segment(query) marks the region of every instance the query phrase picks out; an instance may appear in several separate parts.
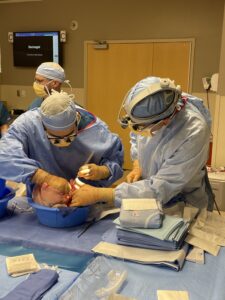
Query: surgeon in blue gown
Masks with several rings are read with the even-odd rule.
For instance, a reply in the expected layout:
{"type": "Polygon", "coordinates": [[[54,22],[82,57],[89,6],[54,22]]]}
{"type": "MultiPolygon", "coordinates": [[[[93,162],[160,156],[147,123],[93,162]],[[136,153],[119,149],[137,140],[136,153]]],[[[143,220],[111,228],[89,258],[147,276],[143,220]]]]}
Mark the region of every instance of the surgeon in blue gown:
{"type": "Polygon", "coordinates": [[[0,101],[0,139],[7,131],[9,126],[8,124],[10,120],[10,116],[8,111],[6,107],[3,103],[4,102],[0,101]]]}
{"type": "Polygon", "coordinates": [[[69,80],[66,80],[66,77],[64,69],[57,63],[55,62],[44,62],[39,65],[35,73],[35,75],[33,85],[33,89],[37,97],[33,100],[31,104],[29,105],[28,110],[30,110],[37,107],[40,107],[43,101],[51,94],[52,90],[54,90],[60,92],[62,84],[65,83],[71,88],[71,86],[69,80]]]}
{"type": "Polygon", "coordinates": [[[89,112],[75,105],[72,95],[62,92],[54,92],[43,102],[40,107],[26,112],[16,119],[5,136],[0,141],[0,178],[17,182],[22,182],[30,186],[34,184],[39,185],[45,183],[64,194],[68,193],[68,181],[76,177],[80,168],[84,163],[89,168],[88,183],[96,186],[107,187],[122,176],[123,152],[123,148],[120,140],[117,135],[110,132],[106,124],[98,118],[89,112]]]}
{"type": "Polygon", "coordinates": [[[90,204],[105,199],[108,201],[114,201],[116,205],[120,205],[122,198],[156,198],[165,207],[172,205],[178,201],[182,201],[199,208],[205,208],[212,209],[212,195],[205,166],[208,158],[209,141],[211,132],[211,120],[209,112],[204,106],[202,100],[191,95],[181,92],[180,86],[176,86],[174,82],[169,79],[163,79],[156,77],[147,77],[136,84],[127,94],[122,104],[119,119],[120,123],[123,128],[129,128],[131,132],[131,157],[133,161],[134,168],[128,176],[127,181],[121,184],[114,189],[103,189],[95,188],[85,185],[73,193],[73,206],[90,204]]]}

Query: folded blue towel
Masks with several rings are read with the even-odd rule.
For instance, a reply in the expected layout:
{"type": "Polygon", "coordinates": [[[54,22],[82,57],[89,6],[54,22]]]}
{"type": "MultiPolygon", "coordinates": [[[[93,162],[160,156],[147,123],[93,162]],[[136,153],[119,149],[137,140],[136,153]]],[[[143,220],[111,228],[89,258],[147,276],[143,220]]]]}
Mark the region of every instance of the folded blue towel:
{"type": "Polygon", "coordinates": [[[183,218],[176,217],[174,216],[164,215],[164,217],[163,224],[161,228],[150,229],[142,228],[128,228],[122,225],[119,219],[120,218],[118,218],[113,221],[117,226],[119,228],[128,231],[134,232],[153,237],[163,240],[172,240],[176,239],[176,236],[179,235],[178,232],[181,229],[186,226],[185,222],[183,218]]]}
{"type": "Polygon", "coordinates": [[[4,297],[0,299],[2,300],[38,300],[42,299],[44,293],[50,289],[58,280],[59,275],[56,271],[49,269],[43,269],[39,271],[31,274],[30,275],[27,279],[22,282],[17,286],[10,292],[4,297]]]}
{"type": "Polygon", "coordinates": [[[162,225],[163,217],[163,213],[162,208],[160,202],[153,198],[152,199],[144,198],[142,199],[123,199],[122,201],[120,214],[119,218],[121,225],[127,228],[160,228],[162,225]]]}

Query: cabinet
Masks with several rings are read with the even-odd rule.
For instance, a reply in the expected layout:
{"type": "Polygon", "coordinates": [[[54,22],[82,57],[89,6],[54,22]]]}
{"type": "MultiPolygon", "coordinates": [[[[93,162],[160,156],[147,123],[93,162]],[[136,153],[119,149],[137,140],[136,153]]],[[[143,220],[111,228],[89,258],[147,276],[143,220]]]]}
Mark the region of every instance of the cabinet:
{"type": "Polygon", "coordinates": [[[215,199],[218,206],[219,210],[224,211],[225,211],[225,172],[211,172],[213,173],[208,173],[209,180],[213,191],[215,195],[215,199]]]}

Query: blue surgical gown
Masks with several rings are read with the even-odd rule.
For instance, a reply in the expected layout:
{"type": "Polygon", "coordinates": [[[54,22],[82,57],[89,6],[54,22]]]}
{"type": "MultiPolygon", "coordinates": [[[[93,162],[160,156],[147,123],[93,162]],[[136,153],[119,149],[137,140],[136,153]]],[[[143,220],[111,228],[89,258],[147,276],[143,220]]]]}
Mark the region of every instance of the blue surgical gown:
{"type": "Polygon", "coordinates": [[[1,126],[8,123],[9,119],[10,119],[9,116],[8,110],[7,110],[2,101],[0,101],[0,126],[1,126]]]}
{"type": "MultiPolygon", "coordinates": [[[[10,117],[8,111],[2,101],[0,101],[0,128],[3,125],[7,124],[10,120],[10,117]]],[[[1,137],[1,131],[0,133],[0,139],[1,137]]]]}
{"type": "Polygon", "coordinates": [[[149,198],[153,197],[161,201],[163,206],[169,205],[172,199],[181,199],[190,204],[196,207],[202,208],[207,206],[208,202],[208,196],[206,192],[205,179],[205,167],[208,156],[208,152],[210,136],[211,119],[208,111],[204,106],[202,100],[190,95],[182,93],[188,100],[185,106],[179,111],[168,125],[163,127],[152,137],[144,137],[139,135],[131,134],[131,156],[133,160],[137,158],[142,169],[142,180],[129,184],[124,182],[118,186],[115,191],[115,197],[117,205],[120,205],[121,199],[126,198],[149,198]]]}
{"type": "Polygon", "coordinates": [[[116,134],[111,133],[105,123],[85,110],[77,107],[77,110],[81,116],[78,129],[78,134],[74,141],[67,147],[62,148],[52,145],[48,139],[41,121],[41,116],[38,108],[28,111],[17,118],[0,142],[0,178],[29,184],[31,176],[33,175],[37,168],[41,168],[52,174],[66,178],[68,180],[75,178],[81,165],[83,165],[92,151],[94,154],[90,162],[99,165],[106,165],[109,169],[111,174],[109,178],[92,183],[99,186],[109,186],[122,176],[123,152],[123,148],[120,140],[116,134]]]}
{"type": "Polygon", "coordinates": [[[39,107],[40,107],[43,101],[43,98],[39,97],[36,97],[29,106],[28,109],[29,110],[39,107]]]}

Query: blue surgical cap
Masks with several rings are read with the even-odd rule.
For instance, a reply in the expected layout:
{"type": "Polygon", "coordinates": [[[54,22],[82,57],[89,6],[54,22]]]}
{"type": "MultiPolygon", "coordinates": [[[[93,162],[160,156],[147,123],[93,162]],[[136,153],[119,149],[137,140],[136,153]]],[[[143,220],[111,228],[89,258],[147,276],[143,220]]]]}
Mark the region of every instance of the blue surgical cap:
{"type": "Polygon", "coordinates": [[[46,128],[50,129],[51,130],[66,130],[70,128],[75,123],[76,119],[76,106],[73,100],[73,95],[68,95],[67,93],[63,92],[58,93],[60,92],[53,91],[53,93],[43,101],[39,109],[42,119],[42,121],[46,128]]]}
{"type": "Polygon", "coordinates": [[[64,82],[65,80],[65,73],[63,68],[58,64],[54,62],[44,62],[46,63],[42,63],[38,68],[37,67],[36,74],[43,76],[43,77],[59,81],[60,82],[64,82]]]}
{"type": "MultiPolygon", "coordinates": [[[[159,121],[168,117],[174,112],[175,106],[178,100],[178,95],[179,91],[175,89],[168,88],[157,89],[157,87],[155,92],[138,101],[132,108],[130,112],[130,118],[136,121],[140,120],[140,124],[144,118],[146,122],[149,118],[149,123],[153,123],[159,121]]],[[[152,86],[156,84],[160,84],[162,78],[154,77],[148,77],[138,82],[132,89],[131,89],[126,98],[125,103],[125,107],[127,107],[135,97],[150,86],[152,86]]]]}

